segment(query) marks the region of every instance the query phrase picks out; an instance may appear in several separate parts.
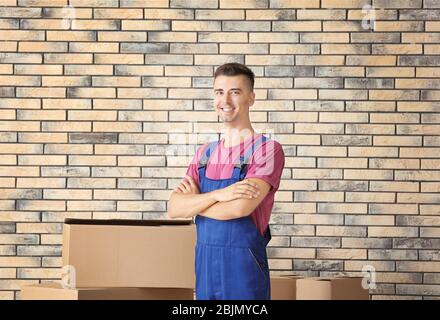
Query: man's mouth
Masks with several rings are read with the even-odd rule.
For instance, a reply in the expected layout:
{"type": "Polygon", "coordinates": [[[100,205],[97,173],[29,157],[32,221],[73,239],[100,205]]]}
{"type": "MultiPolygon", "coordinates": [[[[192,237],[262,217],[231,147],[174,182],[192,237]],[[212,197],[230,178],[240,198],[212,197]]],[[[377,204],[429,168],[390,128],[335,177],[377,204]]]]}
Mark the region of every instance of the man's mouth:
{"type": "Polygon", "coordinates": [[[225,113],[231,113],[235,111],[235,108],[233,107],[221,107],[220,110],[221,110],[225,113]]]}

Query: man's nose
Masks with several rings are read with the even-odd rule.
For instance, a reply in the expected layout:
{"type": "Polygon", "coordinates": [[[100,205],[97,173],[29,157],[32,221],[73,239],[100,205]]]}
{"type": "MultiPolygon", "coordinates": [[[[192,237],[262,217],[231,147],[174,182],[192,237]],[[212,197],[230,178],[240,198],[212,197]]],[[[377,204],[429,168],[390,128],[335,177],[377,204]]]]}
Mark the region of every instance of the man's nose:
{"type": "Polygon", "coordinates": [[[227,93],[226,93],[223,95],[222,96],[221,100],[222,104],[228,104],[230,101],[230,95],[227,93]]]}

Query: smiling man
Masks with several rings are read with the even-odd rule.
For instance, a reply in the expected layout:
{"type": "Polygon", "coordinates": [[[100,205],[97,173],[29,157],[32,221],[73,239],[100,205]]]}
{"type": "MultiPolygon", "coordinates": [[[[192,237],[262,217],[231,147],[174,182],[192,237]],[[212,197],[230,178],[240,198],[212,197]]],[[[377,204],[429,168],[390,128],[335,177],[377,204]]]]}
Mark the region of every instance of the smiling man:
{"type": "Polygon", "coordinates": [[[236,63],[228,63],[217,68],[214,77],[214,107],[224,126],[224,136],[221,140],[208,143],[199,148],[188,168],[186,176],[172,193],[168,205],[168,215],[172,218],[186,218],[195,217],[197,232],[196,259],[195,263],[196,277],[196,298],[202,300],[247,299],[270,300],[270,281],[266,247],[271,238],[269,223],[275,193],[278,189],[284,164],[284,154],[280,144],[253,130],[249,112],[255,101],[254,82],[254,73],[244,65],[236,63]]]}

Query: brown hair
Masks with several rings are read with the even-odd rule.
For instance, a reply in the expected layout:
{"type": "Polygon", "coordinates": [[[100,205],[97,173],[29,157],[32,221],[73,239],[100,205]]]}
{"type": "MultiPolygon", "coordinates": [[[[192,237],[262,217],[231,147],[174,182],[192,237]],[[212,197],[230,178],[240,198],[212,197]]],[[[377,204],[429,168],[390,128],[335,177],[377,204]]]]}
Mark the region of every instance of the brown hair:
{"type": "Polygon", "coordinates": [[[222,65],[217,68],[214,75],[214,79],[221,75],[230,76],[244,75],[248,79],[250,83],[250,87],[251,91],[254,89],[255,75],[252,70],[247,67],[246,65],[238,63],[227,63],[222,65]]]}

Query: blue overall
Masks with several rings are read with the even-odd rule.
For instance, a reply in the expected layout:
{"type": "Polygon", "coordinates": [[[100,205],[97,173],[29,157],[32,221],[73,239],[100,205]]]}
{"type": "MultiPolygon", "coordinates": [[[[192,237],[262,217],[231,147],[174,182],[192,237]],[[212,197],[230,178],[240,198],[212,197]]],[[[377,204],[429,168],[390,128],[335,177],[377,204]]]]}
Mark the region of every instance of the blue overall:
{"type": "MultiPolygon", "coordinates": [[[[270,284],[269,271],[266,253],[266,247],[271,238],[270,229],[266,229],[264,236],[261,235],[250,216],[229,220],[218,220],[198,215],[196,219],[197,237],[195,265],[196,277],[196,300],[270,300],[270,284]]],[[[267,140],[263,135],[260,139],[256,140],[250,149],[244,156],[240,155],[240,163],[234,166],[232,177],[228,179],[211,179],[206,177],[206,167],[210,156],[220,142],[216,141],[209,144],[200,160],[198,169],[200,186],[200,192],[204,193],[227,187],[239,181],[243,180],[246,174],[246,161],[261,142],[267,140]]]]}

